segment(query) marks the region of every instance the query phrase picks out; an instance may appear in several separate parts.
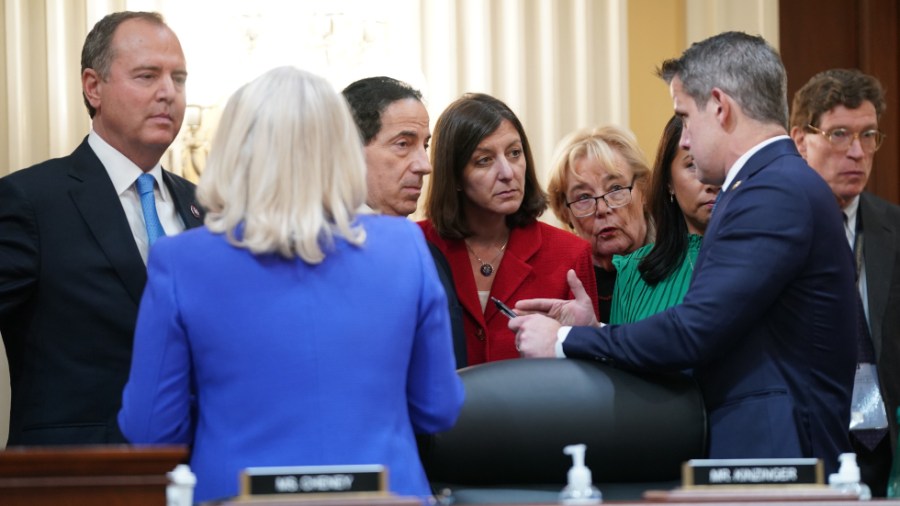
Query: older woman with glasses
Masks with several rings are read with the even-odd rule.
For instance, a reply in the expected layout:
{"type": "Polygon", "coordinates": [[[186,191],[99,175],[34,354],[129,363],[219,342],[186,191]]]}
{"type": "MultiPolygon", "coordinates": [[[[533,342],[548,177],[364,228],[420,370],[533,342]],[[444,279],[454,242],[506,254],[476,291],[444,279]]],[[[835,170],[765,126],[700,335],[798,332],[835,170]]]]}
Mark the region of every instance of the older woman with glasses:
{"type": "Polygon", "coordinates": [[[588,243],[555,227],[536,221],[547,206],[547,196],[539,185],[530,146],[522,124],[510,108],[500,100],[485,94],[466,94],[448,106],[436,121],[431,151],[433,171],[426,201],[427,220],[420,223],[427,237],[445,256],[450,266],[460,303],[463,307],[468,365],[519,357],[514,334],[508,329],[508,318],[488,298],[493,297],[512,307],[518,300],[534,298],[572,299],[566,272],[572,268],[590,293],[595,293],[594,277],[591,271],[591,248],[588,243]]]}
{"type": "Polygon", "coordinates": [[[652,236],[652,224],[645,205],[645,194],[650,177],[650,169],[632,133],[612,125],[600,128],[579,130],[565,137],[560,143],[555,155],[548,190],[551,208],[558,219],[568,228],[591,243],[599,300],[600,320],[608,323],[616,275],[612,260],[614,255],[628,254],[648,243],[652,236]]]}

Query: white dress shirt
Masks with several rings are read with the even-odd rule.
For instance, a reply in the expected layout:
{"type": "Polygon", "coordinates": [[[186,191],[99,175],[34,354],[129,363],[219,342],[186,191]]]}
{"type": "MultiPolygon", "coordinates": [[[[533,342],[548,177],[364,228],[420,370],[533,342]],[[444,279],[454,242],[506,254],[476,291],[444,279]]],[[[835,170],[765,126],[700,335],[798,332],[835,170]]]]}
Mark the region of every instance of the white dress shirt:
{"type": "MultiPolygon", "coordinates": [[[[860,196],[856,195],[847,205],[843,210],[846,219],[844,223],[845,233],[851,250],[854,249],[857,231],[856,227],[859,208],[860,196]]],[[[871,325],[869,325],[869,310],[867,296],[867,287],[865,261],[863,256],[859,267],[858,278],[858,290],[860,294],[865,316],[865,320],[869,326],[871,331],[871,325]]],[[[854,263],[855,261],[855,252],[854,250],[854,263]]]]}
{"type": "MultiPolygon", "coordinates": [[[[149,248],[147,233],[140,201],[140,196],[135,186],[136,179],[144,173],[138,166],[110,145],[95,132],[91,130],[88,137],[88,143],[103,165],[109,176],[118,195],[142,259],[146,265],[149,248]]],[[[184,230],[185,226],[175,207],[175,203],[170,191],[163,181],[161,164],[157,163],[149,172],[155,179],[154,193],[158,215],[166,235],[174,235],[184,230]]]]}

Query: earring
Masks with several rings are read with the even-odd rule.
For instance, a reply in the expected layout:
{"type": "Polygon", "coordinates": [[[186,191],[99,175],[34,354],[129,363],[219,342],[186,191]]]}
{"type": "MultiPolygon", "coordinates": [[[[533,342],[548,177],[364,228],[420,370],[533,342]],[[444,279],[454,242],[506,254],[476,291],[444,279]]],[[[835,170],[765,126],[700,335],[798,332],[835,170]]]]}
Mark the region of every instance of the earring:
{"type": "Polygon", "coordinates": [[[670,203],[674,203],[674,193],[670,193],[669,195],[670,197],[670,203]]]}

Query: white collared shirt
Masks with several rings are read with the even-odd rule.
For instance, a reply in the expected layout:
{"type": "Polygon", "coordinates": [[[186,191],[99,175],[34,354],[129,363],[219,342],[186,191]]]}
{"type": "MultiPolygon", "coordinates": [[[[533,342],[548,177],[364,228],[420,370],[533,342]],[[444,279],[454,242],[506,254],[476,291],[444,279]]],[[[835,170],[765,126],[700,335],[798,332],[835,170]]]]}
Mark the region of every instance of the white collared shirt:
{"type": "MultiPolygon", "coordinates": [[[[146,265],[149,248],[147,234],[140,201],[140,196],[135,187],[136,179],[144,173],[139,167],[105,141],[92,129],[88,136],[88,143],[101,162],[108,174],[118,195],[142,259],[146,265]]],[[[161,164],[157,163],[149,172],[155,179],[154,195],[156,202],[157,212],[166,235],[174,235],[184,230],[185,226],[175,207],[175,203],[170,191],[163,181],[161,164]]]]}
{"type": "Polygon", "coordinates": [[[754,146],[738,158],[728,171],[721,190],[723,193],[731,189],[730,187],[732,182],[746,163],[752,156],[765,147],[777,141],[784,140],[792,140],[788,135],[780,135],[765,140],[754,146]]]}
{"type": "MultiPolygon", "coordinates": [[[[846,236],[850,247],[854,254],[854,268],[856,268],[856,261],[854,248],[855,244],[857,229],[856,230],[857,217],[859,210],[860,196],[856,195],[842,210],[846,218],[844,225],[846,236]]],[[[863,255],[859,268],[858,277],[858,287],[865,315],[865,320],[868,325],[869,319],[869,310],[867,296],[867,286],[865,260],[863,255]]],[[[866,248],[863,244],[863,253],[866,248]]]]}

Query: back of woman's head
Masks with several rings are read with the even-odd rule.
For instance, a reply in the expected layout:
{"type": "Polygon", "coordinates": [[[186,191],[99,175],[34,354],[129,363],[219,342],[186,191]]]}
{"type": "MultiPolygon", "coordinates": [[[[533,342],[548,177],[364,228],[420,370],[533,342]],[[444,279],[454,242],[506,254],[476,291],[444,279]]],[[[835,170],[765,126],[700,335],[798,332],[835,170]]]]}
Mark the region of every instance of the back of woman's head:
{"type": "Polygon", "coordinates": [[[357,245],[364,241],[365,232],[353,223],[356,210],[364,203],[366,194],[365,168],[359,134],[345,101],[325,80],[313,74],[291,67],[281,67],[269,71],[241,88],[230,98],[221,118],[205,170],[198,186],[198,198],[207,211],[206,224],[211,231],[226,234],[230,243],[258,254],[276,252],[287,258],[298,256],[308,263],[320,263],[336,234],[357,245]]]}
{"type": "Polygon", "coordinates": [[[449,105],[441,114],[436,122],[431,143],[431,159],[433,170],[425,206],[427,215],[440,235],[447,238],[458,239],[468,237],[470,232],[462,211],[462,204],[465,197],[462,191],[464,171],[478,145],[497,130],[504,120],[509,121],[516,130],[521,140],[526,163],[524,198],[519,210],[506,218],[509,227],[522,226],[534,221],[546,208],[546,195],[540,187],[529,142],[521,122],[511,109],[501,100],[485,94],[467,93],[449,105]]]}

